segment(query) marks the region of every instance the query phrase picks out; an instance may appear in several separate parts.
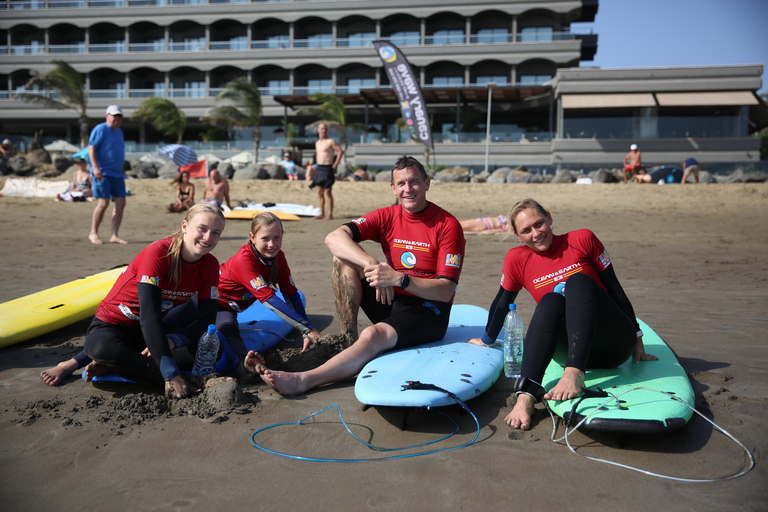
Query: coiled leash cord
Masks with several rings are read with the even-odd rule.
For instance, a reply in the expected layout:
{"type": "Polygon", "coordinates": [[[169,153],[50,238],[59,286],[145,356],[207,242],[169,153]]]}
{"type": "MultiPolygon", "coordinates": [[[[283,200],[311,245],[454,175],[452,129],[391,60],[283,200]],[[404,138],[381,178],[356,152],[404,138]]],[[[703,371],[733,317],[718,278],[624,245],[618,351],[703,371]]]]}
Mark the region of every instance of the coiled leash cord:
{"type": "Polygon", "coordinates": [[[339,418],[346,431],[356,440],[371,449],[377,451],[392,452],[418,448],[434,444],[447,439],[458,433],[459,429],[458,423],[446,414],[440,411],[435,411],[451,420],[455,427],[453,432],[433,441],[400,448],[392,448],[375,446],[361,439],[351,431],[343,417],[338,404],[331,405],[296,422],[287,422],[270,425],[259,429],[253,432],[250,437],[251,443],[257,448],[268,453],[297,460],[319,462],[363,462],[387,460],[402,459],[415,457],[464,448],[474,443],[480,435],[480,426],[477,418],[463,401],[453,393],[437,386],[416,381],[409,381],[401,387],[403,391],[410,390],[433,390],[445,393],[472,416],[476,425],[476,433],[472,440],[459,446],[437,449],[414,453],[376,458],[348,459],[334,458],[319,458],[299,456],[271,450],[260,445],[255,441],[255,437],[262,432],[276,427],[292,425],[302,425],[305,421],[330,409],[336,409],[339,418]]]}

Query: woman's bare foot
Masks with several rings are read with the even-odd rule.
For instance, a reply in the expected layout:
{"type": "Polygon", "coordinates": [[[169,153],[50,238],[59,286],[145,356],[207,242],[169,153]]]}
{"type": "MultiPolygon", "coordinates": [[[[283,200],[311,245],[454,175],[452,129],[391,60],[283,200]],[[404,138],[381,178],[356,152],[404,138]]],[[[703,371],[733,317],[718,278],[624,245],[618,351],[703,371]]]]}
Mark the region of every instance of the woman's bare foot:
{"type": "Polygon", "coordinates": [[[86,381],[90,382],[95,376],[101,375],[110,371],[107,368],[99,364],[92,360],[85,368],[84,372],[83,372],[86,376],[86,381]]]}
{"type": "Polygon", "coordinates": [[[78,363],[75,359],[71,359],[59,363],[56,367],[42,371],[40,375],[43,381],[50,386],[57,386],[65,379],[71,375],[78,367],[78,363]]]}
{"type": "Polygon", "coordinates": [[[517,395],[515,405],[510,413],[505,417],[504,422],[513,429],[529,430],[531,425],[531,420],[534,413],[534,400],[531,396],[523,393],[517,395]]]}
{"type": "Polygon", "coordinates": [[[88,239],[89,237],[90,242],[95,245],[102,245],[103,243],[98,234],[96,233],[90,233],[88,239]]]}
{"type": "Polygon", "coordinates": [[[557,385],[544,395],[544,399],[551,400],[562,401],[572,399],[578,397],[585,390],[584,383],[585,373],[578,369],[573,367],[566,367],[562,376],[557,385]]]}
{"type": "Polygon", "coordinates": [[[301,394],[307,389],[304,377],[302,373],[284,372],[265,369],[260,375],[263,381],[273,389],[282,395],[291,396],[301,394]]]}
{"type": "Polygon", "coordinates": [[[122,244],[126,244],[130,243],[126,241],[113,234],[112,236],[111,234],[109,241],[111,243],[122,244]]]}

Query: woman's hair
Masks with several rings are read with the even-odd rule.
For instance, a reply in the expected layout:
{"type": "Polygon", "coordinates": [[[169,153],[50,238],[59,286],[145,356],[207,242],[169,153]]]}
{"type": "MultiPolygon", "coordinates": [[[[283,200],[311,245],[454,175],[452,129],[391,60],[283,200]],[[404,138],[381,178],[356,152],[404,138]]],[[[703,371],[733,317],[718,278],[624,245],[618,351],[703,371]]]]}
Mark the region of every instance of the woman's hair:
{"type": "Polygon", "coordinates": [[[527,209],[533,209],[542,215],[546,217],[548,213],[541,204],[534,200],[529,198],[526,198],[513,205],[508,216],[509,224],[509,228],[513,233],[517,234],[517,230],[514,221],[519,213],[527,209]]]}
{"type": "MultiPolygon", "coordinates": [[[[176,289],[181,279],[181,250],[183,246],[183,232],[179,229],[172,237],[171,244],[166,256],[171,258],[170,272],[172,289],[176,289]]],[[[203,213],[212,213],[225,221],[225,217],[221,211],[216,205],[206,202],[202,202],[194,205],[189,209],[184,219],[188,225],[196,215],[203,213]]]]}
{"type": "Polygon", "coordinates": [[[186,174],[189,178],[189,172],[187,171],[181,171],[178,176],[171,181],[170,184],[172,186],[180,184],[183,180],[183,175],[186,174]]]}
{"type": "MultiPolygon", "coordinates": [[[[279,225],[281,232],[284,232],[283,226],[281,220],[274,214],[270,212],[263,212],[253,218],[250,231],[251,234],[254,238],[260,230],[265,227],[269,227],[276,224],[279,225]]],[[[268,286],[275,287],[277,284],[279,275],[279,271],[277,262],[277,258],[273,258],[270,268],[270,272],[267,280],[268,286]]]]}

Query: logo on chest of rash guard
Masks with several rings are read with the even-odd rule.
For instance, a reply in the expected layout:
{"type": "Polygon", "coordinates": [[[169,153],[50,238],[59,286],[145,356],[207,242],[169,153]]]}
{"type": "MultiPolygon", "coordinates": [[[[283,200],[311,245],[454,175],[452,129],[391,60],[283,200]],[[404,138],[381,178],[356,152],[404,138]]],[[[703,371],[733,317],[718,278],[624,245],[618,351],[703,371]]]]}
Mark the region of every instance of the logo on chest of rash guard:
{"type": "Polygon", "coordinates": [[[408,251],[403,253],[402,254],[400,260],[402,266],[407,269],[411,269],[417,264],[417,258],[412,252],[408,251]]]}

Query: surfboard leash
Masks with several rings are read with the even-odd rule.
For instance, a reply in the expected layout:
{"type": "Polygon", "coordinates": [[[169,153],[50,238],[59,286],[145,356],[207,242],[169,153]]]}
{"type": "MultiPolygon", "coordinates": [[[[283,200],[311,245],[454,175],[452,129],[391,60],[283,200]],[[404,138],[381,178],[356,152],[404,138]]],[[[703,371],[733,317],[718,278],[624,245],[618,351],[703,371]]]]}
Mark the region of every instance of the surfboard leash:
{"type": "Polygon", "coordinates": [[[465,403],[457,396],[449,391],[432,384],[422,383],[418,381],[408,381],[402,387],[402,391],[411,390],[435,390],[446,394],[471,415],[476,425],[476,431],[474,437],[468,442],[461,445],[445,448],[431,450],[415,453],[376,458],[348,459],[315,458],[289,454],[268,449],[258,444],[255,440],[256,434],[276,427],[292,425],[299,426],[309,419],[331,409],[335,409],[343,426],[352,437],[360,443],[375,451],[399,451],[418,448],[434,444],[447,439],[458,433],[459,429],[458,423],[452,418],[442,411],[434,411],[450,419],[455,428],[453,432],[434,440],[419,444],[400,448],[379,447],[371,444],[361,439],[351,431],[343,417],[338,404],[331,405],[296,422],[287,422],[270,425],[256,430],[251,434],[250,439],[252,445],[261,450],[276,455],[297,460],[319,462],[367,462],[410,458],[454,450],[470,446],[478,439],[481,429],[478,419],[465,403]]]}
{"type": "Polygon", "coordinates": [[[674,481],[696,483],[705,483],[729,480],[739,477],[749,472],[755,465],[755,460],[750,450],[740,441],[727,431],[705,416],[682,399],[669,392],[641,386],[629,389],[615,395],[598,387],[597,390],[587,390],[572,408],[569,417],[566,422],[564,436],[555,440],[557,429],[557,420],[546,399],[542,399],[553,422],[553,428],[551,436],[551,440],[556,443],[565,440],[567,446],[572,453],[594,461],[616,466],[655,477],[674,481]],[[686,406],[710,424],[718,431],[725,435],[737,444],[746,452],[749,462],[747,468],[735,474],[724,477],[709,479],[692,479],[660,474],[639,468],[595,457],[580,454],[571,446],[568,436],[577,430],[593,416],[604,410],[605,406],[614,401],[620,402],[619,397],[636,390],[645,390],[660,393],[686,406]],[[607,399],[580,420],[578,424],[569,431],[569,427],[576,414],[577,407],[585,398],[601,398],[606,397],[607,399]]]}

